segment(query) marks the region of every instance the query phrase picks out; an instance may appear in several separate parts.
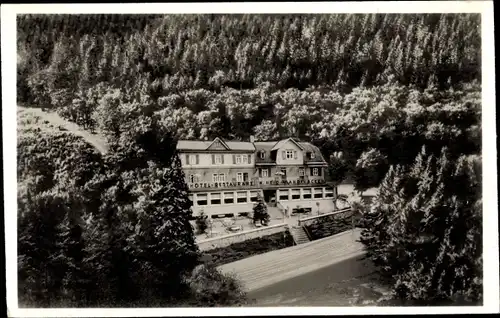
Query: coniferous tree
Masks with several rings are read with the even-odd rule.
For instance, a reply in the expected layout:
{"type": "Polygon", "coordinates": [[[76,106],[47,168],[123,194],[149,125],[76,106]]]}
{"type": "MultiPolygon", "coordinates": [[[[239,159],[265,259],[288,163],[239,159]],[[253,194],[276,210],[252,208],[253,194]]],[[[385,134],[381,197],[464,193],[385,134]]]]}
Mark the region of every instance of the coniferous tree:
{"type": "Polygon", "coordinates": [[[362,240],[368,251],[368,255],[391,280],[395,292],[399,297],[412,301],[481,301],[482,296],[481,289],[482,280],[481,267],[481,218],[478,156],[461,156],[457,159],[452,158],[444,148],[439,158],[422,150],[410,170],[404,171],[399,168],[391,168],[383,182],[371,213],[367,228],[363,231],[362,240]]]}
{"type": "Polygon", "coordinates": [[[270,217],[267,211],[267,207],[264,201],[262,196],[260,194],[257,198],[257,202],[254,207],[253,210],[253,220],[254,224],[258,222],[262,224],[267,225],[269,221],[270,217]]]}

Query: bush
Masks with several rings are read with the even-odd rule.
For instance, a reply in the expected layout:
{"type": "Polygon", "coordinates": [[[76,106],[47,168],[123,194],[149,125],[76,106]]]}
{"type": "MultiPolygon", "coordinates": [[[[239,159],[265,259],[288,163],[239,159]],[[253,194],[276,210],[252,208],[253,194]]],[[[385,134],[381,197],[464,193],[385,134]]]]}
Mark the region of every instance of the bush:
{"type": "Polygon", "coordinates": [[[204,252],[208,259],[206,263],[213,266],[218,266],[240,260],[252,256],[289,247],[294,245],[293,237],[291,235],[288,230],[287,231],[266,236],[232,244],[228,246],[217,248],[204,252]]]}
{"type": "Polygon", "coordinates": [[[236,278],[232,275],[224,274],[213,266],[203,264],[196,267],[189,276],[185,279],[185,283],[189,286],[190,292],[189,300],[187,300],[187,305],[204,307],[225,306],[231,306],[248,304],[249,302],[242,287],[236,278]]]}
{"type": "Polygon", "coordinates": [[[353,229],[353,216],[354,216],[352,211],[347,211],[336,214],[320,217],[316,219],[310,223],[305,225],[306,229],[310,234],[312,240],[316,240],[337,234],[346,231],[353,229]]]}
{"type": "Polygon", "coordinates": [[[254,224],[258,222],[259,222],[264,225],[266,225],[269,223],[270,217],[267,210],[267,207],[264,201],[262,196],[259,193],[257,200],[257,204],[254,206],[253,211],[253,220],[254,224]]]}
{"type": "Polygon", "coordinates": [[[205,234],[208,228],[208,216],[204,214],[203,210],[196,218],[195,221],[197,234],[205,234]]]}

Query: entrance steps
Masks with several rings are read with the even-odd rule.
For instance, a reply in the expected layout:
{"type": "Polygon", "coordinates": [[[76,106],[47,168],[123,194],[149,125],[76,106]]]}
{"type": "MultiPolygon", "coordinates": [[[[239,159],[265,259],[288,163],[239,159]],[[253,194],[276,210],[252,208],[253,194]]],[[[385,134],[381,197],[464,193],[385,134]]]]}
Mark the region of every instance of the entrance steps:
{"type": "Polygon", "coordinates": [[[310,240],[307,234],[302,226],[291,226],[290,228],[290,232],[293,238],[296,245],[304,244],[305,243],[310,242],[310,240]]]}

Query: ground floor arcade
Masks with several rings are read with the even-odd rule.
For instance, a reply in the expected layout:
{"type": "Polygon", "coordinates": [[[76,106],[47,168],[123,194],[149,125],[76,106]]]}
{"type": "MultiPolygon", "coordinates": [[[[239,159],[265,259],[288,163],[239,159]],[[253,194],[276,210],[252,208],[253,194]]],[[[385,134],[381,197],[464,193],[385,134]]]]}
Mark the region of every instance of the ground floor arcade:
{"type": "Polygon", "coordinates": [[[294,212],[298,209],[305,209],[309,211],[314,211],[329,212],[333,207],[334,188],[326,187],[292,187],[288,188],[264,189],[236,190],[202,191],[190,193],[190,198],[193,203],[193,216],[199,215],[202,211],[205,215],[211,216],[228,217],[242,215],[251,213],[256,202],[259,194],[263,197],[265,202],[270,206],[277,206],[282,209],[290,212],[294,212]]]}

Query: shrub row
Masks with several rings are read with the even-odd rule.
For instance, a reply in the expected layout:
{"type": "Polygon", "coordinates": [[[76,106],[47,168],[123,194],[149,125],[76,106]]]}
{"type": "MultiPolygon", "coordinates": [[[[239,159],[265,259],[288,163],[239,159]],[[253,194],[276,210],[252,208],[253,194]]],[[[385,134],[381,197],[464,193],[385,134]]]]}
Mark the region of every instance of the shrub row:
{"type": "MultiPolygon", "coordinates": [[[[351,211],[342,213],[336,214],[319,218],[312,221],[308,225],[307,223],[304,225],[310,236],[311,240],[316,240],[330,236],[352,229],[353,225],[353,215],[351,211]]],[[[354,217],[354,226],[358,223],[356,217],[354,217]]]]}
{"type": "Polygon", "coordinates": [[[233,262],[252,256],[289,247],[294,245],[293,238],[288,230],[287,231],[278,233],[249,240],[232,244],[228,246],[217,248],[204,252],[205,258],[205,262],[207,265],[218,266],[233,262]]]}

